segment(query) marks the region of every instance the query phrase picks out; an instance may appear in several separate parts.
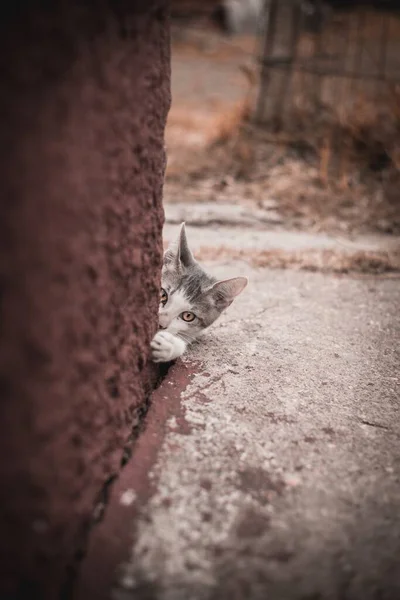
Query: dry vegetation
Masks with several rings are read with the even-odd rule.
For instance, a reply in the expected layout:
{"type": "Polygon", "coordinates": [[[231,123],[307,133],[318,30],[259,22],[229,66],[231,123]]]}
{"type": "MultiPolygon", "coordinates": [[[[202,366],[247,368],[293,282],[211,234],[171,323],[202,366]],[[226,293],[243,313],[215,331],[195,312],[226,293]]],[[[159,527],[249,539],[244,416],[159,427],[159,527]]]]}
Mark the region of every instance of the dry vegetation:
{"type": "Polygon", "coordinates": [[[261,206],[270,199],[275,200],[287,225],[295,228],[331,231],[356,232],[376,231],[395,234],[400,234],[400,174],[397,166],[381,149],[381,141],[374,141],[373,128],[367,129],[365,125],[356,130],[357,135],[348,131],[339,130],[342,139],[346,136],[351,151],[346,152],[345,175],[331,168],[332,156],[336,158],[331,147],[319,143],[316,135],[315,142],[302,136],[295,138],[282,134],[271,134],[255,126],[248,121],[244,121],[229,134],[229,124],[236,119],[237,113],[221,126],[222,135],[216,139],[205,149],[186,153],[184,174],[167,173],[166,200],[218,201],[239,202],[243,200],[261,206]]]}
{"type": "Polygon", "coordinates": [[[349,114],[345,121],[309,128],[305,117],[299,115],[296,134],[285,132],[271,133],[252,124],[249,118],[249,103],[245,102],[224,116],[217,125],[214,121],[208,147],[185,154],[185,172],[180,168],[178,173],[167,172],[167,198],[182,198],[182,186],[185,197],[208,200],[236,201],[241,198],[259,204],[270,197],[278,202],[280,211],[290,226],[320,230],[361,231],[375,231],[400,234],[400,122],[384,111],[379,111],[366,104],[355,105],[353,120],[349,114]]]}

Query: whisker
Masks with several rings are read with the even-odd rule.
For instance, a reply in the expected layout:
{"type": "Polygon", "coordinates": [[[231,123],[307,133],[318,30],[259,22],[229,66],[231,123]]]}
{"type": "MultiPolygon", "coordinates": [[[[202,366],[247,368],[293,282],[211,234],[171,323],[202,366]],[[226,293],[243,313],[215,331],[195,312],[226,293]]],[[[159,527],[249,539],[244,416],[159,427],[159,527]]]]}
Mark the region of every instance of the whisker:
{"type": "Polygon", "coordinates": [[[190,343],[193,341],[194,341],[195,338],[186,334],[182,332],[176,333],[177,337],[179,337],[184,341],[190,343]]]}

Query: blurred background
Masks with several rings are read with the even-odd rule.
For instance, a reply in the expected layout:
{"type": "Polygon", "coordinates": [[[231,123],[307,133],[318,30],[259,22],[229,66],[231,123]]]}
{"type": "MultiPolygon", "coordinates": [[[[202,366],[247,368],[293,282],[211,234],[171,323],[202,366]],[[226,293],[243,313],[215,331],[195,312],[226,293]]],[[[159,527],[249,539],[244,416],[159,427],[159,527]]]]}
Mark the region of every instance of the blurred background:
{"type": "Polygon", "coordinates": [[[184,217],[189,224],[202,225],[235,220],[246,212],[270,227],[348,235],[363,234],[399,235],[400,231],[400,22],[397,2],[354,2],[303,0],[228,0],[219,3],[211,0],[172,0],[172,104],[166,131],[168,162],[164,194],[167,223],[175,223],[184,217]]]}

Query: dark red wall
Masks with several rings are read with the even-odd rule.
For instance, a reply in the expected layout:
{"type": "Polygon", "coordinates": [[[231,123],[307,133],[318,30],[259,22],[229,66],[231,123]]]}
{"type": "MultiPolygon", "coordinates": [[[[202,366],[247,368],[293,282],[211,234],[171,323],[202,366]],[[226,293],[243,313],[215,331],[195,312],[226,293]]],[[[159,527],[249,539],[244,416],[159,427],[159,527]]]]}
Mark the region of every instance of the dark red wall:
{"type": "Polygon", "coordinates": [[[170,66],[168,24],[164,0],[89,2],[9,2],[7,10],[1,7],[0,44],[1,93],[0,98],[0,176],[1,180],[0,241],[1,338],[0,343],[0,598],[55,599],[66,593],[71,567],[104,483],[120,469],[122,453],[156,373],[147,364],[150,339],[156,327],[163,215],[161,200],[164,163],[163,137],[170,96],[170,66]]]}

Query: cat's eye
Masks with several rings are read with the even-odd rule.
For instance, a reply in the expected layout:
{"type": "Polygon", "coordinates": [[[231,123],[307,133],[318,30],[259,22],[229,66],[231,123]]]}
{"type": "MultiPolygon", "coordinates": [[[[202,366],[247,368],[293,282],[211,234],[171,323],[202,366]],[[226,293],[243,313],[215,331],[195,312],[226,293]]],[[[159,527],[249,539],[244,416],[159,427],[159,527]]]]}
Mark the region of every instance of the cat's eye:
{"type": "Polygon", "coordinates": [[[184,311],[186,312],[181,313],[181,318],[186,322],[193,322],[196,317],[194,313],[188,311],[184,311]]]}
{"type": "Polygon", "coordinates": [[[166,304],[168,299],[168,295],[166,291],[162,288],[161,287],[160,296],[160,303],[164,305],[166,304]]]}

